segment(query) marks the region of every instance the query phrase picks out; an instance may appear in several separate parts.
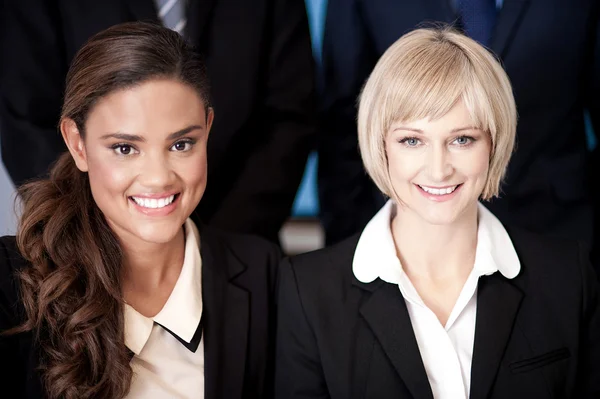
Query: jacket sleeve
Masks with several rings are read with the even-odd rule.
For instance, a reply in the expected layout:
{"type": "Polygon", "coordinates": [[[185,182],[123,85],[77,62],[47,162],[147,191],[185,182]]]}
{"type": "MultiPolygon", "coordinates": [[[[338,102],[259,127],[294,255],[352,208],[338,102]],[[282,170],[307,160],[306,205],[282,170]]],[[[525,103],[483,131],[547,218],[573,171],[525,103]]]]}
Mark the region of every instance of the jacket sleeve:
{"type": "Polygon", "coordinates": [[[338,0],[329,0],[323,43],[323,52],[324,88],[322,110],[322,133],[319,139],[319,195],[322,220],[325,230],[327,244],[332,244],[359,232],[371,218],[383,203],[383,197],[365,172],[359,151],[356,120],[358,95],[364,83],[375,65],[378,58],[375,52],[375,47],[369,39],[368,28],[362,18],[358,1],[338,0]]]}
{"type": "Polygon", "coordinates": [[[600,302],[599,285],[597,277],[593,270],[589,260],[588,251],[581,247],[579,255],[582,284],[582,311],[583,317],[581,325],[581,336],[578,371],[578,380],[575,386],[578,391],[573,397],[585,399],[600,398],[600,302]]]}
{"type": "Polygon", "coordinates": [[[591,85],[587,85],[587,107],[589,111],[597,139],[600,135],[600,3],[598,3],[593,11],[592,24],[595,35],[594,39],[593,56],[590,68],[591,85]]]}
{"type": "Polygon", "coordinates": [[[20,366],[24,361],[19,353],[19,343],[17,335],[8,335],[4,334],[5,331],[17,326],[20,322],[17,315],[16,308],[16,296],[14,286],[15,281],[14,276],[14,270],[10,263],[13,256],[7,247],[5,238],[0,238],[0,355],[0,371],[0,383],[3,392],[19,392],[25,376],[21,374],[22,370],[20,366]]]}
{"type": "Polygon", "coordinates": [[[590,63],[589,76],[589,84],[586,84],[586,105],[589,112],[591,123],[595,134],[596,142],[596,146],[591,155],[588,170],[589,180],[594,203],[593,202],[595,217],[595,229],[593,248],[593,261],[597,273],[600,273],[600,190],[597,186],[598,179],[600,178],[600,2],[597,2],[592,19],[592,27],[595,32],[592,62],[590,63]]]}
{"type": "Polygon", "coordinates": [[[275,398],[280,399],[303,398],[330,398],[324,377],[315,336],[304,310],[300,293],[293,267],[290,260],[285,259],[280,266],[280,273],[278,303],[278,321],[276,349],[275,398]]]}
{"type": "Polygon", "coordinates": [[[29,179],[45,174],[50,166],[64,150],[63,142],[57,128],[61,107],[63,89],[67,68],[65,60],[58,6],[56,0],[20,0],[4,2],[3,17],[0,39],[0,59],[3,60],[0,72],[0,126],[2,153],[2,159],[13,182],[18,185],[29,179]]]}
{"type": "Polygon", "coordinates": [[[228,230],[258,234],[275,241],[280,228],[288,217],[303,174],[309,152],[314,146],[316,131],[316,113],[313,63],[307,17],[304,2],[300,0],[275,0],[269,22],[269,47],[263,103],[261,107],[261,131],[256,133],[258,143],[249,155],[242,171],[236,178],[232,188],[220,204],[217,211],[211,218],[211,223],[228,230]]]}

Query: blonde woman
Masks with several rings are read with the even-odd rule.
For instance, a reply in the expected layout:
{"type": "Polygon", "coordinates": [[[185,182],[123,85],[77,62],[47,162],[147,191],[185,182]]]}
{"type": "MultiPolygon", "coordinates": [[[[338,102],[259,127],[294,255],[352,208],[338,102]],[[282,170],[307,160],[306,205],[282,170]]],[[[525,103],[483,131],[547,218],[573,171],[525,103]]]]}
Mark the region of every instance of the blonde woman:
{"type": "Polygon", "coordinates": [[[360,234],[330,248],[293,258],[283,263],[280,280],[276,380],[276,398],[412,398],[416,399],[551,398],[600,398],[600,319],[597,280],[588,263],[586,252],[576,243],[555,240],[505,226],[479,202],[499,195],[500,185],[514,147],[517,116],[509,79],[493,55],[474,41],[449,29],[418,29],[402,37],[386,51],[371,74],[360,97],[358,120],[359,145],[366,171],[389,200],[360,234]]]}

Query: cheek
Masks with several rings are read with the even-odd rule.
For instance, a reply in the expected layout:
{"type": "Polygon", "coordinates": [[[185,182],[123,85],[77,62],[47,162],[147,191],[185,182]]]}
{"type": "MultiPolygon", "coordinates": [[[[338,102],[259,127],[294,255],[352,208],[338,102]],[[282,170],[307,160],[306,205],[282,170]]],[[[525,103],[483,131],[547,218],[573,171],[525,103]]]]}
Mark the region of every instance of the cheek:
{"type": "Polygon", "coordinates": [[[392,184],[395,186],[411,181],[416,177],[421,169],[422,162],[422,158],[416,151],[412,153],[396,151],[397,152],[388,152],[388,168],[392,184]]]}
{"type": "Polygon", "coordinates": [[[185,182],[187,186],[203,190],[206,184],[207,176],[207,167],[206,156],[194,156],[184,160],[180,164],[178,173],[185,182]]]}
{"type": "Polygon", "coordinates": [[[126,167],[126,165],[114,160],[108,159],[100,159],[92,156],[88,158],[88,164],[89,168],[88,173],[90,184],[94,197],[98,199],[109,195],[122,194],[127,188],[130,185],[134,172],[131,168],[126,167]]]}
{"type": "Polygon", "coordinates": [[[467,175],[477,178],[485,179],[487,176],[489,168],[489,151],[486,149],[481,149],[481,150],[473,152],[471,156],[468,158],[467,162],[463,163],[463,169],[467,175]]]}

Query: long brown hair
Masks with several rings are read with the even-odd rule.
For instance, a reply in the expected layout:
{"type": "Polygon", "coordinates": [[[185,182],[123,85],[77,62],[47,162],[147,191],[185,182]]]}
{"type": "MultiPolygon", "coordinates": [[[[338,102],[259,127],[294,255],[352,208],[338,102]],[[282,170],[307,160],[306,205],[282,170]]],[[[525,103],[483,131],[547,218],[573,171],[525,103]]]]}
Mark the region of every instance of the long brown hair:
{"type": "MultiPolygon", "coordinates": [[[[31,266],[19,274],[22,299],[26,312],[26,321],[13,332],[33,331],[41,354],[40,364],[46,393],[49,398],[77,399],[90,397],[111,399],[124,397],[128,392],[132,376],[129,353],[124,342],[123,296],[121,291],[120,270],[123,256],[119,243],[92,197],[87,174],[78,170],[70,153],[64,153],[51,170],[49,179],[28,183],[19,189],[23,207],[17,237],[19,250],[31,266]]],[[[73,119],[84,139],[86,119],[97,101],[112,92],[128,88],[156,78],[176,79],[195,88],[208,110],[209,104],[209,87],[204,64],[190,46],[176,33],[158,25],[136,22],[116,25],[92,37],[75,56],[67,76],[61,119],[73,119]]]]}

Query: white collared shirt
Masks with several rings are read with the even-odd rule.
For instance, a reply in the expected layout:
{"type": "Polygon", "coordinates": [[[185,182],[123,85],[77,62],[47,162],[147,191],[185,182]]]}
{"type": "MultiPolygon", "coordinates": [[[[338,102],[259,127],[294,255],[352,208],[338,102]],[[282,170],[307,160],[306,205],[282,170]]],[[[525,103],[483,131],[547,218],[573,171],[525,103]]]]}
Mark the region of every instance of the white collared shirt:
{"type": "Polygon", "coordinates": [[[204,341],[202,337],[195,353],[182,344],[172,333],[189,344],[194,336],[201,320],[203,306],[202,301],[200,240],[198,230],[191,220],[187,219],[184,226],[185,232],[185,247],[184,262],[178,279],[167,301],[158,314],[151,318],[145,317],[129,305],[125,304],[125,343],[134,354],[130,363],[134,373],[130,391],[126,398],[150,398],[154,399],[179,398],[204,398],[204,341]]]}
{"type": "Polygon", "coordinates": [[[353,273],[358,280],[364,283],[368,283],[380,278],[388,283],[397,284],[405,300],[412,325],[434,398],[439,399],[469,399],[471,367],[474,342],[477,298],[477,285],[480,276],[493,274],[498,271],[505,277],[511,279],[520,273],[520,263],[511,240],[502,224],[484,205],[478,203],[478,231],[476,253],[474,266],[464,285],[445,326],[440,323],[435,313],[426,306],[403,269],[397,256],[391,229],[391,221],[395,208],[394,202],[390,199],[367,225],[360,237],[353,259],[353,273]]]}

